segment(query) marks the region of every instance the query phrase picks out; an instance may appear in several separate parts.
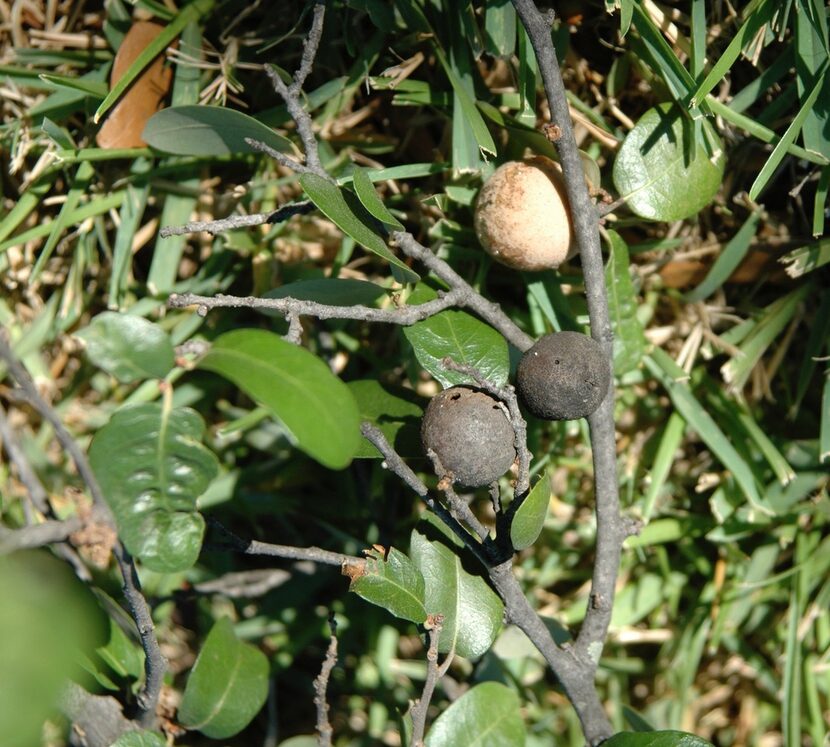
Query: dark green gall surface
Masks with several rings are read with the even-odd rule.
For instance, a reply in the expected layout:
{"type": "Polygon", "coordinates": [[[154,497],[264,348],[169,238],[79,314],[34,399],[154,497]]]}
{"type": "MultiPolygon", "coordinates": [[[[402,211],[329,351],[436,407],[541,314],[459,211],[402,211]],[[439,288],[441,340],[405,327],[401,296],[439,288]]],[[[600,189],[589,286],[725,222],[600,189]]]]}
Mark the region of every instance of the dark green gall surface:
{"type": "Polygon", "coordinates": [[[611,367],[599,344],[591,338],[581,333],[566,331],[543,336],[523,356],[518,366],[516,386],[519,395],[528,410],[538,418],[553,420],[568,420],[586,417],[597,409],[608,392],[611,378],[611,367]]]}
{"type": "Polygon", "coordinates": [[[446,470],[452,474],[454,481],[468,487],[479,487],[488,485],[497,479],[509,469],[515,460],[514,431],[502,404],[497,400],[484,392],[467,387],[458,386],[444,390],[433,398],[428,405],[422,422],[421,435],[424,451],[433,450],[446,470]]]}

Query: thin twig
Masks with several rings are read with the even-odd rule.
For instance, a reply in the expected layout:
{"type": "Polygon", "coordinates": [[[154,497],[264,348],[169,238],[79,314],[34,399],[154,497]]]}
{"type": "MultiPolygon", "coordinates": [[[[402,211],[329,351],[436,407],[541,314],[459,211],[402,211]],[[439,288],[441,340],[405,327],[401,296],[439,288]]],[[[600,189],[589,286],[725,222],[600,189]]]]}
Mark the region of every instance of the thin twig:
{"type": "Polygon", "coordinates": [[[0,405],[0,439],[10,460],[15,466],[20,480],[26,488],[28,497],[37,510],[44,514],[49,514],[48,495],[42,483],[30,465],[29,461],[18,442],[13,429],[6,416],[5,410],[0,405]]]}
{"type": "Polygon", "coordinates": [[[299,67],[295,73],[290,85],[286,85],[275,68],[266,65],[266,71],[270,78],[275,90],[285,101],[287,110],[295,122],[305,153],[307,169],[322,176],[329,178],[322,166],[311,118],[303,106],[301,99],[302,87],[312,68],[322,36],[325,7],[324,0],[316,0],[311,28],[304,44],[304,48],[299,67]]]}
{"type": "Polygon", "coordinates": [[[437,453],[432,449],[428,449],[426,455],[431,460],[435,474],[439,477],[438,489],[444,493],[451,515],[456,519],[464,522],[483,543],[489,538],[489,531],[478,519],[474,514],[467,503],[458,496],[453,488],[449,472],[443,465],[437,453]]]}
{"type": "Polygon", "coordinates": [[[414,701],[411,706],[410,711],[413,727],[411,742],[411,747],[424,747],[424,741],[427,713],[437,682],[448,667],[453,657],[452,651],[448,655],[443,665],[438,666],[438,646],[444,618],[442,614],[429,614],[424,625],[428,632],[429,644],[427,655],[427,675],[422,692],[421,697],[414,701]]]}
{"type": "Polygon", "coordinates": [[[357,557],[330,551],[315,547],[299,547],[274,544],[241,538],[232,532],[215,519],[208,518],[210,525],[219,531],[225,541],[226,546],[248,555],[258,555],[276,557],[297,560],[308,560],[321,564],[342,567],[346,565],[365,564],[365,559],[357,557]]]}
{"type": "MultiPolygon", "coordinates": [[[[150,608],[142,593],[136,570],[131,557],[119,541],[113,549],[123,580],[122,590],[131,615],[136,625],[145,655],[145,683],[137,698],[139,723],[144,727],[152,727],[156,720],[156,709],[167,664],[157,641],[150,608]]],[[[2,333],[0,333],[0,356],[6,363],[12,376],[34,408],[53,427],[57,440],[72,459],[78,472],[89,490],[98,511],[111,526],[115,526],[114,520],[92,469],[84,453],[66,429],[54,409],[42,398],[30,376],[17,359],[2,333]]]]}
{"type": "Polygon", "coordinates": [[[470,309],[496,329],[512,344],[522,352],[532,347],[534,340],[516,325],[497,303],[489,301],[474,289],[446,262],[435,255],[433,251],[416,240],[412,234],[405,232],[392,232],[391,236],[392,244],[398,246],[405,254],[418,260],[453,289],[463,292],[458,305],[470,309]]]}
{"type": "Polygon", "coordinates": [[[265,154],[269,156],[283,166],[299,174],[310,173],[316,173],[314,170],[304,165],[292,157],[276,149],[264,142],[253,138],[243,138],[247,144],[255,150],[265,154]]]}
{"type": "Polygon", "coordinates": [[[368,422],[362,422],[361,431],[365,438],[373,444],[384,457],[383,466],[398,477],[418,495],[427,505],[484,565],[489,565],[489,558],[486,547],[476,540],[442,504],[431,497],[427,487],[414,472],[394,450],[380,429],[368,422]]]}
{"type": "Polygon", "coordinates": [[[205,231],[211,235],[239,228],[278,223],[296,215],[307,214],[316,208],[309,200],[300,202],[287,204],[273,212],[248,215],[237,215],[213,221],[193,221],[180,226],[164,226],[159,233],[161,239],[176,235],[183,235],[205,231]]]}
{"type": "Polygon", "coordinates": [[[82,526],[82,520],[76,516],[63,521],[49,520],[18,529],[8,529],[0,524],[0,556],[19,550],[37,548],[52,543],[64,541],[73,533],[79,530],[82,526]]]}
{"type": "Polygon", "coordinates": [[[316,728],[318,735],[318,744],[322,747],[331,747],[333,730],[329,718],[329,706],[327,700],[327,690],[330,674],[337,662],[338,642],[336,635],[336,622],[333,613],[329,616],[329,623],[331,632],[330,639],[325,658],[321,667],[320,673],[314,682],[315,695],[314,700],[317,715],[316,728]]]}
{"type": "Polygon", "coordinates": [[[347,319],[378,323],[387,323],[407,326],[428,318],[441,311],[455,306],[462,295],[462,291],[449,291],[423,304],[385,309],[380,309],[361,305],[347,306],[333,306],[313,301],[291,298],[264,298],[252,296],[244,297],[219,294],[215,296],[204,296],[188,293],[171,295],[168,300],[168,306],[172,308],[182,308],[196,305],[202,314],[213,308],[248,308],[274,311],[283,315],[310,316],[320,319],[347,319]]]}

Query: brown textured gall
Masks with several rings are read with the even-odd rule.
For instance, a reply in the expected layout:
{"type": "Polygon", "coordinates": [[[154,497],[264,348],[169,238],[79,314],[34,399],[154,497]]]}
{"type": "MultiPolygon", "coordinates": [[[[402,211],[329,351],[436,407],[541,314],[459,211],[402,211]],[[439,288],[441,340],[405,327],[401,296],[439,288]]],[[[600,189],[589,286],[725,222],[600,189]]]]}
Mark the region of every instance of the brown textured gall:
{"type": "Polygon", "coordinates": [[[515,460],[514,431],[502,404],[485,392],[468,387],[458,386],[443,390],[430,401],[423,418],[421,432],[422,444],[425,452],[431,449],[437,456],[445,470],[451,473],[454,481],[471,488],[488,485],[496,480],[510,468],[515,460]]]}
{"type": "Polygon", "coordinates": [[[517,270],[536,271],[556,268],[575,252],[570,212],[559,164],[543,156],[536,156],[524,160],[505,163],[496,170],[483,186],[477,199],[474,222],[478,239],[486,251],[498,261],[517,270]]]}
{"type": "Polygon", "coordinates": [[[521,399],[529,411],[538,418],[553,420],[569,420],[587,417],[599,407],[609,390],[611,378],[611,366],[600,345],[590,337],[577,332],[567,331],[547,335],[539,339],[523,356],[517,369],[516,388],[521,399]]]}

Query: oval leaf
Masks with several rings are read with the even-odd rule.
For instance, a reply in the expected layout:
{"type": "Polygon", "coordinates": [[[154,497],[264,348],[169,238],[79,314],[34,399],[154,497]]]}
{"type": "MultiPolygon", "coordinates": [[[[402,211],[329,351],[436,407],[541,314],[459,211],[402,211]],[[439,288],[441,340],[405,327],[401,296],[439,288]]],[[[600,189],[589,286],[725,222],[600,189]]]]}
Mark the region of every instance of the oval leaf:
{"type": "Polygon", "coordinates": [[[484,682],[474,687],[453,703],[436,719],[425,740],[426,747],[523,747],[526,739],[525,727],[521,716],[519,699],[514,691],[499,682],[484,682]]]}
{"type": "Polygon", "coordinates": [[[623,732],[615,735],[603,743],[603,747],[712,747],[712,743],[694,735],[679,731],[667,730],[652,732],[623,732]]]}
{"type": "Polygon", "coordinates": [[[390,251],[382,237],[370,228],[355,212],[347,202],[339,187],[327,179],[316,174],[307,173],[300,176],[300,182],[305,192],[319,210],[345,233],[367,249],[387,261],[399,271],[401,282],[416,282],[420,277],[390,251]]]}
{"type": "Polygon", "coordinates": [[[614,330],[614,374],[619,376],[632,370],[640,364],[645,351],[646,343],[642,325],[637,316],[638,300],[631,278],[628,246],[616,231],[607,230],[609,255],[606,269],[606,282],[608,290],[608,302],[614,330]]]}
{"type": "Polygon", "coordinates": [[[332,470],[347,467],[360,445],[359,414],[354,398],[346,385],[334,375],[326,364],[307,350],[285,341],[275,334],[260,330],[247,329],[230,332],[217,338],[198,366],[219,374],[233,382],[248,395],[268,408],[283,424],[296,440],[298,448],[332,470]]]}
{"type": "Polygon", "coordinates": [[[429,519],[421,522],[411,536],[410,555],[423,576],[425,584],[425,606],[428,614],[443,614],[444,618],[438,649],[443,653],[454,649],[459,655],[469,658],[476,658],[484,654],[491,646],[502,626],[503,614],[503,603],[482,577],[468,572],[463,566],[459,547],[437,520],[429,519]]]}
{"type": "Polygon", "coordinates": [[[293,146],[291,142],[254,118],[241,112],[223,107],[213,106],[185,105],[161,110],[152,116],[143,131],[142,137],[149,145],[158,150],[179,155],[209,156],[256,152],[244,139],[251,138],[264,143],[279,151],[291,151],[293,146]]]}
{"type": "Polygon", "coordinates": [[[252,645],[244,643],[236,637],[230,618],[224,617],[215,624],[206,639],[187,682],[178,716],[181,723],[188,728],[197,730],[214,739],[224,739],[236,734],[248,725],[265,703],[268,690],[269,664],[264,654],[252,645]]]}
{"type": "Polygon", "coordinates": [[[551,494],[549,476],[547,471],[533,488],[516,512],[511,523],[510,530],[511,542],[515,550],[522,550],[533,544],[539,536],[543,527],[547,514],[551,494]]]}
{"type": "Polygon", "coordinates": [[[364,599],[389,611],[394,616],[420,624],[426,620],[426,611],[424,605],[424,578],[410,559],[395,548],[391,548],[385,559],[380,551],[374,550],[369,552],[364,566],[358,571],[350,570],[351,579],[350,589],[364,599]]]}
{"type": "Polygon", "coordinates": [[[353,185],[359,200],[369,213],[378,220],[398,230],[404,230],[404,226],[390,213],[381,200],[376,191],[366,169],[355,167],[353,174],[353,185]]]}
{"type": "Polygon", "coordinates": [[[120,535],[127,549],[149,568],[159,572],[174,572],[190,568],[199,556],[204,530],[204,520],[195,508],[197,499],[219,472],[216,457],[200,443],[205,425],[196,412],[188,408],[166,410],[157,402],[126,407],[114,415],[108,424],[96,433],[89,450],[90,461],[105,497],[116,518],[120,535]]]}
{"type": "MultiPolygon", "coordinates": [[[[355,398],[359,409],[361,422],[368,421],[376,425],[382,432],[398,454],[402,456],[423,456],[420,438],[420,423],[423,412],[420,399],[413,391],[401,388],[393,390],[374,379],[349,382],[348,386],[355,398]]],[[[377,448],[364,438],[356,456],[358,458],[378,458],[382,456],[377,448]]]]}
{"type": "Polygon", "coordinates": [[[86,352],[91,361],[123,383],[165,377],[173,367],[175,355],[173,345],[168,334],[157,325],[141,317],[107,311],[97,315],[88,326],[76,333],[86,346],[86,352]]]}
{"type": "Polygon", "coordinates": [[[706,120],[698,120],[694,123],[674,104],[662,104],[647,111],[625,138],[616,158],[613,169],[614,184],[633,212],[644,218],[661,221],[674,221],[694,215],[711,201],[721,185],[725,166],[722,143],[713,126],[706,120]]]}
{"type": "Polygon", "coordinates": [[[497,385],[506,384],[509,373],[509,356],[507,343],[497,331],[471,315],[461,311],[448,310],[439,313],[425,320],[404,328],[404,333],[414,350],[416,357],[423,367],[445,387],[461,384],[475,384],[469,375],[446,369],[442,362],[446,356],[459,364],[473,365],[486,379],[497,385]]]}

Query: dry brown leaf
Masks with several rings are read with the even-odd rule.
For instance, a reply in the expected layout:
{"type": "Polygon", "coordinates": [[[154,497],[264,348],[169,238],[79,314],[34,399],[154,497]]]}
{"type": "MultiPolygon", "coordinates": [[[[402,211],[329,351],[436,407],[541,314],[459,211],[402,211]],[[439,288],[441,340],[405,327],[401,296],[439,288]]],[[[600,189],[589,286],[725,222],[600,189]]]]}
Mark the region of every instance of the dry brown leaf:
{"type": "MultiPolygon", "coordinates": [[[[164,64],[163,52],[141,73],[106,117],[96,137],[97,144],[104,149],[142,147],[146,145],[141,135],[148,120],[159,109],[172,84],[172,69],[164,64]]],[[[110,79],[111,87],[119,80],[135,60],[165,27],[152,22],[138,21],[131,26],[116,54],[110,79]]]]}

